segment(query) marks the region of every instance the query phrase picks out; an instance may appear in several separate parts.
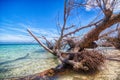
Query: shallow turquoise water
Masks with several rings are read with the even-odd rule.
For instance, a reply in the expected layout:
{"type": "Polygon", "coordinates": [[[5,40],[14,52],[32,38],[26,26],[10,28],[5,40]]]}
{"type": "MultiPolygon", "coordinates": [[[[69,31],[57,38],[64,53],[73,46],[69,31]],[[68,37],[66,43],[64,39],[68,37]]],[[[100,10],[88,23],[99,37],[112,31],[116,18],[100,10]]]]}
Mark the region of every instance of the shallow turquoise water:
{"type": "Polygon", "coordinates": [[[57,65],[57,61],[55,57],[51,54],[47,52],[41,47],[39,45],[33,44],[9,44],[11,45],[6,44],[4,45],[0,45],[0,78],[6,78],[11,77],[24,76],[34,74],[32,73],[37,73],[42,71],[56,66],[57,65]]]}
{"type": "MultiPolygon", "coordinates": [[[[28,44],[28,45],[23,44],[19,45],[15,44],[17,45],[0,45],[0,80],[3,80],[3,78],[17,77],[30,75],[41,72],[43,71],[54,67],[57,66],[58,62],[56,58],[51,54],[47,52],[41,47],[38,45],[32,45],[28,44]]],[[[119,65],[120,63],[116,62],[116,63],[114,62],[115,65],[113,65],[113,61],[111,64],[109,61],[109,64],[107,64],[108,69],[107,70],[105,66],[105,70],[107,71],[101,72],[97,74],[99,76],[85,75],[81,74],[73,71],[65,72],[65,74],[60,74],[62,75],[52,80],[113,80],[113,76],[115,76],[119,75],[119,71],[120,71],[119,65]],[[113,72],[110,72],[111,71],[113,72]],[[109,74],[111,75],[108,75],[109,74]],[[112,79],[111,77],[112,76],[112,79]],[[101,78],[103,79],[100,79],[101,78]]],[[[118,53],[120,52],[113,49],[115,48],[97,48],[103,53],[109,54],[112,53],[118,53]]],[[[114,79],[114,80],[118,80],[119,79],[114,79]]],[[[6,80],[5,78],[4,80],[6,80]]]]}
{"type": "Polygon", "coordinates": [[[0,45],[0,62],[1,62],[14,59],[24,56],[28,54],[31,56],[33,57],[31,58],[35,57],[33,58],[42,58],[53,57],[50,55],[46,53],[48,52],[45,52],[43,48],[38,45],[32,44],[34,45],[28,44],[22,44],[24,45],[20,44],[12,44],[8,45],[0,45]]]}

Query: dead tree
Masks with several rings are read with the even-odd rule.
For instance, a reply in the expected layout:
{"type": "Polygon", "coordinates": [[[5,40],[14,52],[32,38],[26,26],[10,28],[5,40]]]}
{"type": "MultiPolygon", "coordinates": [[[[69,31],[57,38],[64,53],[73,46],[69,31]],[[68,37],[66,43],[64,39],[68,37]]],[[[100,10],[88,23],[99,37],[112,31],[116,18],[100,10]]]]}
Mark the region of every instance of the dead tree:
{"type": "Polygon", "coordinates": [[[120,30],[119,26],[120,28],[119,22],[115,27],[117,28],[115,29],[114,29],[106,33],[105,33],[98,38],[102,38],[107,41],[105,42],[108,43],[115,47],[116,49],[120,49],[120,30]],[[114,35],[115,36],[109,36],[109,34],[110,34],[113,33],[114,35]],[[115,34],[114,33],[115,31],[117,33],[115,34]]]}
{"type": "MultiPolygon", "coordinates": [[[[120,21],[120,13],[116,14],[113,13],[115,4],[117,0],[94,0],[96,5],[92,5],[87,2],[91,0],[87,0],[84,2],[73,0],[65,0],[64,5],[64,9],[63,24],[64,25],[60,26],[60,36],[54,41],[54,45],[51,46],[53,47],[50,47],[42,43],[41,39],[40,41],[28,28],[27,30],[32,37],[47,51],[50,53],[51,53],[57,57],[61,62],[61,64],[57,66],[58,67],[46,71],[36,75],[38,77],[48,76],[49,73],[55,73],[61,70],[62,69],[72,69],[76,71],[93,72],[97,70],[98,70],[99,66],[101,66],[104,62],[105,58],[102,54],[98,52],[93,50],[91,51],[84,49],[92,46],[90,45],[95,45],[95,46],[92,47],[98,47],[96,46],[95,42],[96,41],[98,40],[101,33],[103,31],[108,28],[109,28],[115,24],[119,23],[120,21]],[[67,24],[67,21],[70,16],[70,14],[74,8],[79,7],[84,7],[88,6],[88,5],[99,8],[104,16],[101,18],[103,19],[95,20],[85,26],[81,26],[76,29],[75,30],[73,25],[69,26],[65,25],[67,24]],[[81,30],[85,28],[92,27],[94,26],[94,28],[85,34],[81,39],[74,37],[70,36],[73,34],[75,34],[81,30]],[[70,47],[66,52],[61,48],[67,45],[70,47]],[[74,29],[73,31],[69,31],[69,29],[74,29]],[[68,33],[64,33],[66,32],[66,29],[68,33]]],[[[43,38],[48,42],[46,43],[51,44],[49,40],[46,39],[48,38],[43,38]]],[[[26,77],[29,78],[31,78],[31,76],[26,77]]],[[[34,79],[36,78],[34,75],[34,79]]]]}

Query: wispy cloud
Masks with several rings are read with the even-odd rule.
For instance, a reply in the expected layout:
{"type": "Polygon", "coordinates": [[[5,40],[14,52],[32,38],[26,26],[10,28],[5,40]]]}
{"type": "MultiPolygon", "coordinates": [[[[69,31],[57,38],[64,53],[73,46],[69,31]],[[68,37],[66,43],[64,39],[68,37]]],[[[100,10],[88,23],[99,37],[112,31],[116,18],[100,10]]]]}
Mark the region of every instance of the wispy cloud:
{"type": "Polygon", "coordinates": [[[5,32],[4,33],[0,33],[1,38],[0,36],[0,42],[31,42],[35,40],[28,34],[28,33],[26,29],[29,28],[36,36],[41,37],[39,36],[44,36],[49,40],[53,39],[53,37],[58,37],[58,35],[55,29],[44,29],[46,28],[42,29],[38,28],[34,28],[31,26],[23,24],[20,25],[25,26],[25,28],[10,27],[8,27],[4,29],[5,28],[1,29],[0,30],[1,31],[5,32]],[[9,33],[10,31],[14,33],[9,33]]]}
{"type": "MultiPolygon", "coordinates": [[[[97,4],[98,5],[96,1],[97,0],[88,0],[87,3],[89,5],[86,5],[86,11],[89,11],[94,8],[97,8],[97,4]]],[[[114,9],[114,13],[115,13],[120,11],[120,0],[115,0],[116,2],[114,9]]],[[[110,6],[111,5],[107,4],[106,7],[109,8],[110,6]]],[[[107,1],[111,4],[111,2],[114,0],[111,0],[107,1]]]]}
{"type": "Polygon", "coordinates": [[[56,29],[44,29],[34,28],[30,28],[30,30],[38,36],[45,36],[48,40],[52,40],[54,37],[58,37],[59,35],[57,33],[56,29]]]}
{"type": "Polygon", "coordinates": [[[0,32],[3,31],[7,31],[4,29],[0,28],[0,32]]]}
{"type": "Polygon", "coordinates": [[[34,39],[29,36],[23,35],[19,35],[7,34],[3,34],[5,35],[1,35],[0,40],[0,42],[32,42],[33,40],[34,39]]]}
{"type": "Polygon", "coordinates": [[[29,28],[36,36],[40,37],[41,36],[45,36],[48,40],[52,40],[54,36],[55,37],[56,37],[60,36],[57,34],[57,30],[53,28],[39,28],[35,26],[31,25],[33,24],[29,24],[25,23],[27,24],[20,22],[13,22],[12,20],[7,19],[3,20],[0,24],[0,28],[1,26],[0,30],[1,34],[0,32],[0,42],[31,42],[35,40],[31,37],[33,36],[30,36],[26,29],[29,28]]]}
{"type": "Polygon", "coordinates": [[[18,23],[19,26],[23,28],[27,28],[31,26],[29,25],[27,25],[23,23],[18,23]]]}
{"type": "Polygon", "coordinates": [[[7,30],[19,32],[23,33],[27,33],[26,29],[22,28],[18,28],[10,27],[5,29],[7,29],[7,30]]]}
{"type": "Polygon", "coordinates": [[[120,0],[117,0],[114,10],[114,12],[120,12],[120,0]]]}

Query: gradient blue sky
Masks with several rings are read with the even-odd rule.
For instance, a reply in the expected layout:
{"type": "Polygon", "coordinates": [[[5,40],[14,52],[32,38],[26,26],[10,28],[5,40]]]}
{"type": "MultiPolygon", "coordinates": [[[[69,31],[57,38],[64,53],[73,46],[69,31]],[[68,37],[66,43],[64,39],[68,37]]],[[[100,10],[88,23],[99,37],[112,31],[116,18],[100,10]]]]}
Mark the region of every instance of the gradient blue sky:
{"type": "MultiPolygon", "coordinates": [[[[35,34],[39,36],[41,34],[49,37],[50,39],[50,36],[55,37],[53,36],[58,36],[56,29],[56,21],[58,13],[61,15],[59,15],[61,19],[60,21],[62,22],[64,2],[64,0],[0,0],[0,42],[29,42],[33,41],[33,38],[27,33],[26,28],[30,28],[35,34]]],[[[83,25],[87,23],[93,19],[97,13],[97,11],[93,10],[88,10],[90,9],[83,8],[83,9],[78,11],[80,15],[81,16],[79,16],[82,22],[82,26],[83,25]]],[[[77,21],[73,17],[73,21],[76,22],[80,21],[79,20],[77,21]]],[[[82,33],[85,31],[81,32],[82,33]]]]}
{"type": "Polygon", "coordinates": [[[62,12],[63,10],[63,5],[64,1],[62,0],[0,0],[0,42],[14,42],[31,41],[32,38],[29,37],[26,31],[26,28],[31,27],[29,28],[33,28],[34,31],[44,33],[42,34],[46,34],[45,29],[47,32],[47,30],[49,31],[55,28],[56,23],[55,19],[58,13],[58,11],[62,12]],[[42,31],[39,31],[40,30],[42,31]]]}

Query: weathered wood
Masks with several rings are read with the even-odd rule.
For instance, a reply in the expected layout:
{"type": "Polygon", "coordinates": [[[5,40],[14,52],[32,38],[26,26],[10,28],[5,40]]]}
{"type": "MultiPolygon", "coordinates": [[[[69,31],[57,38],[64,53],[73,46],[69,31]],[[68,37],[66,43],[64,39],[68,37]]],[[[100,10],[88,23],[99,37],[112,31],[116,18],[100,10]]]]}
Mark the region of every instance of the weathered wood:
{"type": "Polygon", "coordinates": [[[49,52],[55,55],[54,52],[41,42],[32,32],[28,29],[27,30],[32,37],[45,49],[49,52]]]}
{"type": "Polygon", "coordinates": [[[117,15],[113,16],[108,20],[106,22],[105,20],[99,24],[98,23],[97,27],[88,32],[84,37],[84,38],[81,39],[81,42],[80,40],[78,45],[77,43],[77,48],[78,46],[84,48],[90,45],[88,44],[99,39],[99,34],[104,30],[107,28],[108,28],[117,23],[120,22],[120,14],[117,15]]]}

